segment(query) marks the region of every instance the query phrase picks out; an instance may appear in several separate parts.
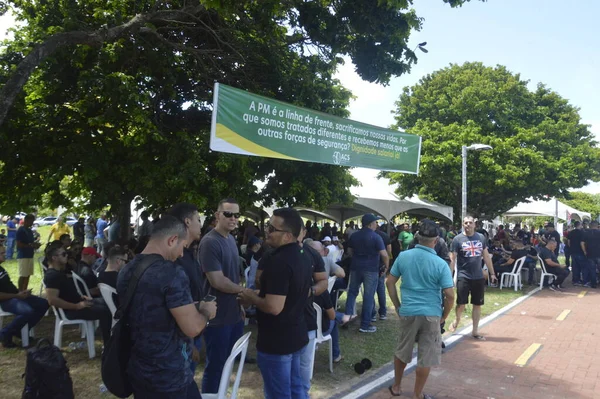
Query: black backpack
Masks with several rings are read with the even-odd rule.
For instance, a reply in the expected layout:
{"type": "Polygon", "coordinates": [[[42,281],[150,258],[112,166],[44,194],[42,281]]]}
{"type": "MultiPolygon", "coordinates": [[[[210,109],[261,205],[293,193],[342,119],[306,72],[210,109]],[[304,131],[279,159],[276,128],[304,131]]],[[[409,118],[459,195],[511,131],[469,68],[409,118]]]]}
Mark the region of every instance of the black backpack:
{"type": "Polygon", "coordinates": [[[128,321],[128,312],[133,296],[138,284],[139,280],[148,267],[157,261],[165,259],[161,256],[156,254],[151,254],[144,257],[141,262],[137,265],[128,286],[124,300],[116,312],[114,318],[118,320],[112,329],[110,338],[104,349],[102,357],[101,373],[103,382],[109,392],[120,398],[127,398],[133,393],[133,389],[129,380],[127,373],[127,368],[131,355],[131,351],[133,344],[130,333],[130,327],[128,321]]]}
{"type": "Polygon", "coordinates": [[[30,348],[27,353],[26,369],[24,374],[25,384],[22,399],[74,399],[73,386],[65,358],[58,347],[52,345],[48,339],[43,338],[39,340],[35,347],[30,348]]]}

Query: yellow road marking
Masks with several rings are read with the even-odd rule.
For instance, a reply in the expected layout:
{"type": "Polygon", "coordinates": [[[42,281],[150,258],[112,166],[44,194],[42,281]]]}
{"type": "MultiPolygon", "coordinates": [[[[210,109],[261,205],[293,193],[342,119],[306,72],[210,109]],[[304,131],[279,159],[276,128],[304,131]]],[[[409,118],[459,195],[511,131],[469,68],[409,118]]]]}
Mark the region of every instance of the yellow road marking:
{"type": "Polygon", "coordinates": [[[536,343],[534,343],[527,348],[519,358],[515,361],[515,365],[522,367],[526,366],[529,360],[539,351],[542,346],[542,344],[536,343]]]}
{"type": "Polygon", "coordinates": [[[584,290],[583,292],[582,290],[578,296],[578,298],[582,298],[583,297],[586,295],[587,291],[584,290]]]}
{"type": "Polygon", "coordinates": [[[556,319],[557,321],[561,321],[565,320],[568,315],[572,311],[567,309],[562,312],[561,313],[556,319]]]}

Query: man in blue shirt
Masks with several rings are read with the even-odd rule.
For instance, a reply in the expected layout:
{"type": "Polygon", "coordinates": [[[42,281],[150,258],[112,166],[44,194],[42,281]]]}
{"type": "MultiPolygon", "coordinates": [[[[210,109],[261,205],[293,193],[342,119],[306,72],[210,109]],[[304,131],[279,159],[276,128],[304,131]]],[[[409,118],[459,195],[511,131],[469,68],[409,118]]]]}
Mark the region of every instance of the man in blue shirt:
{"type": "Polygon", "coordinates": [[[40,244],[35,242],[33,232],[31,228],[35,219],[34,214],[27,214],[24,219],[24,224],[17,231],[16,237],[18,266],[19,272],[18,287],[20,292],[27,291],[30,276],[33,275],[34,269],[34,253],[35,249],[39,248],[40,244]]]}
{"type": "Polygon", "coordinates": [[[95,242],[97,247],[97,251],[102,254],[105,244],[106,246],[107,240],[104,231],[108,227],[107,216],[108,215],[104,214],[97,220],[96,229],[97,233],[95,238],[95,242]]]}
{"type": "Polygon", "coordinates": [[[401,381],[405,367],[412,359],[412,352],[415,340],[418,344],[418,358],[414,391],[414,398],[424,398],[423,389],[428,377],[431,367],[441,363],[441,340],[440,325],[448,317],[454,302],[453,280],[448,264],[437,255],[434,248],[439,238],[439,229],[433,221],[424,219],[419,226],[419,243],[412,249],[402,252],[394,263],[386,282],[389,294],[400,320],[400,335],[394,359],[395,380],[389,391],[394,396],[401,396],[401,381]],[[401,290],[402,304],[398,298],[396,284],[402,277],[401,290]],[[442,305],[442,290],[445,297],[442,305]]]}
{"type": "Polygon", "coordinates": [[[165,215],[154,227],[150,240],[143,252],[121,270],[117,282],[117,289],[121,303],[124,303],[129,283],[137,267],[146,256],[156,257],[140,278],[128,312],[131,338],[133,344],[127,372],[133,388],[135,399],[200,399],[201,395],[193,377],[193,373],[190,367],[192,348],[192,338],[199,335],[216,313],[216,304],[212,302],[201,302],[198,310],[190,294],[189,281],[182,267],[174,263],[182,254],[188,235],[186,225],[172,215],[165,215]]]}
{"type": "Polygon", "coordinates": [[[377,288],[380,266],[382,263],[387,271],[389,267],[389,257],[382,238],[375,233],[378,217],[372,214],[365,214],[362,218],[362,229],[352,234],[348,243],[348,252],[352,257],[350,269],[349,286],[345,312],[347,319],[354,314],[356,298],[361,284],[364,284],[363,301],[361,316],[361,324],[359,332],[368,333],[376,332],[377,328],[371,324],[372,312],[374,308],[374,295],[377,288]]]}
{"type": "Polygon", "coordinates": [[[17,225],[17,221],[16,217],[12,216],[6,223],[8,232],[7,231],[6,252],[6,259],[11,260],[13,257],[14,249],[16,241],[17,225]]]}

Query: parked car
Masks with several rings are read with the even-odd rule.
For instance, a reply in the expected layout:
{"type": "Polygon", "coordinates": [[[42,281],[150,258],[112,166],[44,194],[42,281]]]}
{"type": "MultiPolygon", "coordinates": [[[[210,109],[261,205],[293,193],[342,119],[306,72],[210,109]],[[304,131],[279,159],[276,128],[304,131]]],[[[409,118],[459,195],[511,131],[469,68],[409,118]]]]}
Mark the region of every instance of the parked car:
{"type": "Polygon", "coordinates": [[[66,216],[65,221],[68,226],[73,226],[77,221],[77,219],[73,217],[67,217],[66,216]]]}
{"type": "Polygon", "coordinates": [[[35,220],[33,226],[36,227],[52,225],[57,222],[57,217],[51,216],[46,217],[40,218],[35,220]]]}

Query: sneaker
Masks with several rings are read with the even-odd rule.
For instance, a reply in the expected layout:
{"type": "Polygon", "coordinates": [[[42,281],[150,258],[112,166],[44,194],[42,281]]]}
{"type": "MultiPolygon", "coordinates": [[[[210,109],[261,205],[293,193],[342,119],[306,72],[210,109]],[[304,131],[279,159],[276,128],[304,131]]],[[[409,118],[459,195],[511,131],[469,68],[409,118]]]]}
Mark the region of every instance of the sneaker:
{"type": "Polygon", "coordinates": [[[560,291],[559,290],[555,285],[550,285],[548,288],[553,291],[556,292],[560,291]]]}
{"type": "Polygon", "coordinates": [[[377,331],[377,327],[371,325],[366,328],[361,328],[360,327],[359,332],[364,333],[373,333],[377,331]]]}
{"type": "Polygon", "coordinates": [[[592,288],[591,284],[590,283],[586,283],[581,286],[587,288],[592,288]]]}
{"type": "Polygon", "coordinates": [[[333,359],[333,363],[339,363],[343,358],[344,357],[340,354],[339,356],[333,359]]]}
{"type": "Polygon", "coordinates": [[[379,318],[381,320],[387,320],[387,315],[380,315],[379,318]]]}
{"type": "Polygon", "coordinates": [[[583,284],[579,282],[575,282],[571,284],[574,286],[579,287],[583,285],[583,284]]]}
{"type": "Polygon", "coordinates": [[[374,315],[371,319],[371,322],[376,322],[377,321],[377,317],[375,316],[374,315]]]}

